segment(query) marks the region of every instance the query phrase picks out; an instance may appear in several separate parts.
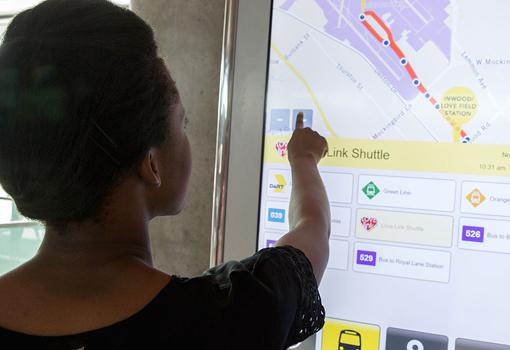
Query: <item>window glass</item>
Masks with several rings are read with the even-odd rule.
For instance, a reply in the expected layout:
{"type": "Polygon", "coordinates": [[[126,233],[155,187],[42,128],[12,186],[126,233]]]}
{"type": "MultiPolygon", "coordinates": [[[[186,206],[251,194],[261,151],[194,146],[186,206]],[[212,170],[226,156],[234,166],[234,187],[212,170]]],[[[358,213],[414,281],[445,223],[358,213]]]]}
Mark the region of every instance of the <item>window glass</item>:
{"type": "Polygon", "coordinates": [[[30,221],[23,217],[18,211],[14,203],[7,193],[0,187],[0,276],[23,263],[34,255],[41,243],[44,236],[44,227],[39,223],[30,221]]]}
{"type": "Polygon", "coordinates": [[[0,40],[3,39],[4,34],[10,20],[10,18],[0,18],[0,40]]]}
{"type": "Polygon", "coordinates": [[[0,0],[0,16],[14,15],[15,14],[26,9],[34,6],[43,1],[37,0],[0,0]]]}

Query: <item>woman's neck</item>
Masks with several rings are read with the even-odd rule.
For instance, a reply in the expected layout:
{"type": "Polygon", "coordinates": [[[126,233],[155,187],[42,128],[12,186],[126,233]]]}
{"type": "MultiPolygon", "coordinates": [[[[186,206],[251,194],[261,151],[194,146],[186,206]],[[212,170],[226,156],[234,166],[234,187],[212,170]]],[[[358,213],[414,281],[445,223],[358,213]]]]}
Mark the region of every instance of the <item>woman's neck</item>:
{"type": "Polygon", "coordinates": [[[137,229],[132,227],[130,230],[136,230],[136,236],[125,231],[124,237],[114,233],[110,230],[93,229],[89,231],[75,230],[69,230],[62,234],[49,228],[46,233],[42,244],[36,256],[37,259],[47,259],[55,261],[61,260],[64,263],[71,263],[75,266],[80,263],[88,266],[109,264],[108,263],[124,259],[135,259],[152,266],[152,258],[151,254],[150,241],[147,230],[142,228],[137,229]]]}
{"type": "Polygon", "coordinates": [[[99,219],[92,219],[77,223],[70,223],[63,227],[56,227],[48,226],[45,237],[37,255],[37,259],[46,259],[70,261],[77,263],[82,262],[86,265],[100,265],[121,259],[135,259],[152,266],[152,260],[148,225],[150,216],[139,192],[127,183],[125,187],[121,186],[109,200],[107,208],[99,219]]]}

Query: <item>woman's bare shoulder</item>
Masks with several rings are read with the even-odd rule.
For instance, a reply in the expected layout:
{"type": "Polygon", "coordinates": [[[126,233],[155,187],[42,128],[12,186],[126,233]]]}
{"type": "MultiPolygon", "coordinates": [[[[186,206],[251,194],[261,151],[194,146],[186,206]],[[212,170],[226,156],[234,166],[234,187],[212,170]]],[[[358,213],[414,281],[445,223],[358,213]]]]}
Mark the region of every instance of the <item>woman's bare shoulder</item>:
{"type": "Polygon", "coordinates": [[[75,276],[41,275],[43,269],[28,263],[0,278],[0,328],[27,334],[46,336],[72,335],[106,327],[126,319],[140,311],[155,298],[158,294],[170,281],[170,276],[156,270],[146,267],[132,267],[125,271],[119,276],[99,274],[95,276],[88,276],[76,270],[75,276]]]}
{"type": "Polygon", "coordinates": [[[28,266],[24,265],[0,277],[0,327],[4,326],[7,321],[26,314],[25,307],[32,302],[31,297],[31,292],[34,288],[33,282],[30,276],[30,270],[28,266]]]}

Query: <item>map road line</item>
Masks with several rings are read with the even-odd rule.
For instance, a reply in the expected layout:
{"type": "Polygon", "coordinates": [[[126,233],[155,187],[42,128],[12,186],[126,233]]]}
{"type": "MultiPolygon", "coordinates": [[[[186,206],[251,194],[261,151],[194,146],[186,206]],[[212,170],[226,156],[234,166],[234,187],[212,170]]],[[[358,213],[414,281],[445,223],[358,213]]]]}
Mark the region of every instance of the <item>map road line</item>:
{"type": "MultiPolygon", "coordinates": [[[[373,104],[379,111],[383,117],[385,122],[387,123],[391,122],[392,117],[388,116],[384,110],[372,96],[363,89],[363,93],[373,104]]],[[[330,56],[323,46],[312,36],[311,38],[323,53],[326,58],[334,65],[336,65],[337,64],[334,59],[330,56]]],[[[406,135],[403,133],[399,126],[395,125],[395,129],[396,128],[403,139],[407,139],[406,135]]]]}
{"type": "Polygon", "coordinates": [[[405,2],[410,9],[425,23],[429,23],[429,21],[418,11],[414,5],[414,4],[407,0],[405,0],[405,2]]]}
{"type": "Polygon", "coordinates": [[[310,86],[306,80],[292,64],[287,60],[283,54],[274,43],[271,43],[271,47],[275,52],[278,56],[286,65],[298,78],[302,82],[313,101],[327,129],[333,137],[337,137],[335,132],[329,123],[321,106],[318,100],[312,90],[310,86]]]}

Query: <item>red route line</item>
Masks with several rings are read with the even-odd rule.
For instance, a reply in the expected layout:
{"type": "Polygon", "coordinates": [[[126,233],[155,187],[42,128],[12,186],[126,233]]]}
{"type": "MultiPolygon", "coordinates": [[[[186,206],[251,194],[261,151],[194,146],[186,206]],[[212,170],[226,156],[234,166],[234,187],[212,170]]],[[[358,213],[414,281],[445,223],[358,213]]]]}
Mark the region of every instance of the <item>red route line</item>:
{"type": "Polygon", "coordinates": [[[382,43],[383,41],[383,39],[375,30],[365,19],[362,23],[371,33],[378,41],[382,43]]]}
{"type": "MultiPolygon", "coordinates": [[[[365,16],[373,18],[385,32],[388,40],[389,40],[389,46],[394,52],[400,60],[406,57],[395,41],[393,35],[391,31],[378,15],[373,11],[367,11],[363,13],[365,16]]],[[[378,41],[382,43],[384,42],[384,38],[380,36],[377,32],[366,19],[361,23],[375,36],[378,41]]],[[[408,61],[405,66],[408,73],[413,81],[418,77],[411,64],[408,61]]],[[[423,94],[427,91],[421,82],[417,87],[423,94]]]]}
{"type": "MultiPolygon", "coordinates": [[[[391,31],[381,18],[373,11],[368,10],[362,13],[367,17],[371,17],[376,21],[386,34],[389,41],[389,46],[394,52],[398,56],[399,60],[401,60],[406,57],[403,52],[397,44],[391,31]]],[[[366,18],[361,22],[365,27],[380,43],[384,43],[384,38],[369,24],[366,18]]],[[[412,81],[416,80],[418,76],[412,67],[409,61],[406,62],[405,67],[412,81]]],[[[420,83],[417,87],[422,94],[426,94],[427,90],[420,80],[420,83]]],[[[428,101],[435,107],[438,103],[436,99],[431,96],[428,101]]],[[[460,133],[463,138],[467,136],[467,133],[462,129],[460,133]]]]}

